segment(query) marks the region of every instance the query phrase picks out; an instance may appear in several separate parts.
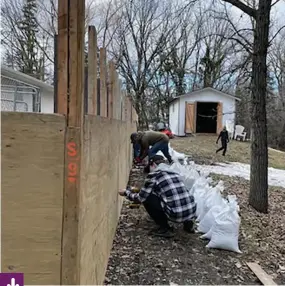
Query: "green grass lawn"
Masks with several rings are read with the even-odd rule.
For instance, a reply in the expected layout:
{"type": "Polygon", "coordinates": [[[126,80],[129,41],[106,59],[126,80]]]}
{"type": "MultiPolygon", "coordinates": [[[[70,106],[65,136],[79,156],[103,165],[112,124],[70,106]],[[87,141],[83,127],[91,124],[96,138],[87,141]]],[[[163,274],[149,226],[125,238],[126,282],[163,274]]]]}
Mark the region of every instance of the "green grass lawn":
{"type": "MultiPolygon", "coordinates": [[[[233,162],[250,163],[250,142],[243,142],[232,140],[228,145],[228,150],[226,156],[222,156],[221,152],[215,155],[215,151],[217,148],[216,141],[218,136],[208,135],[198,135],[194,137],[178,137],[171,140],[170,143],[171,147],[176,151],[184,153],[188,155],[192,155],[194,159],[197,158],[201,158],[205,159],[209,161],[222,162],[233,162]]],[[[272,167],[280,169],[285,169],[285,153],[282,153],[269,149],[269,167],[272,167]]]]}

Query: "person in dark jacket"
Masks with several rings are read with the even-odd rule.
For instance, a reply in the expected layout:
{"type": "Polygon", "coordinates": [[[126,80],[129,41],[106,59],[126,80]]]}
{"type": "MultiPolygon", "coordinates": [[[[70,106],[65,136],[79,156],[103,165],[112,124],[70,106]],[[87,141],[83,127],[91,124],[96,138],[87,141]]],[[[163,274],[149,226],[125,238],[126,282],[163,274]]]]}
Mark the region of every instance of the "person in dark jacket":
{"type": "Polygon", "coordinates": [[[218,153],[218,152],[223,150],[223,154],[221,155],[225,156],[227,149],[227,145],[229,141],[229,137],[228,132],[225,126],[222,131],[220,133],[218,138],[216,142],[217,145],[220,138],[221,140],[222,147],[216,150],[216,153],[218,153]]]}
{"type": "Polygon", "coordinates": [[[169,163],[172,163],[173,161],[170,154],[169,153],[169,137],[165,134],[160,132],[152,131],[147,131],[143,132],[140,132],[131,134],[131,138],[132,142],[135,142],[132,144],[139,144],[140,146],[140,152],[139,156],[134,159],[138,163],[142,162],[143,159],[147,156],[148,156],[150,160],[157,152],[161,151],[166,158],[168,159],[169,163]]]}

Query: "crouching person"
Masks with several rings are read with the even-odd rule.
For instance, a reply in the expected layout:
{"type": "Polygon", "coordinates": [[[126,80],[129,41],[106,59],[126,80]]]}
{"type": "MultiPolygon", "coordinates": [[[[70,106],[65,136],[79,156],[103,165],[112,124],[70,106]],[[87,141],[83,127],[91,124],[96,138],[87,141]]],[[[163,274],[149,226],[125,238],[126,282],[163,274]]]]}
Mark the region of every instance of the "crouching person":
{"type": "Polygon", "coordinates": [[[166,165],[162,156],[156,155],[149,160],[149,173],[145,181],[143,188],[137,193],[132,193],[130,189],[119,191],[119,194],[126,197],[131,201],[138,203],[142,203],[150,216],[159,227],[149,233],[161,237],[174,237],[173,228],[169,226],[169,221],[179,223],[183,223],[185,232],[194,233],[194,224],[193,220],[196,212],[196,204],[193,196],[191,196],[181,179],[180,175],[174,171],[169,169],[169,165],[166,165]]]}

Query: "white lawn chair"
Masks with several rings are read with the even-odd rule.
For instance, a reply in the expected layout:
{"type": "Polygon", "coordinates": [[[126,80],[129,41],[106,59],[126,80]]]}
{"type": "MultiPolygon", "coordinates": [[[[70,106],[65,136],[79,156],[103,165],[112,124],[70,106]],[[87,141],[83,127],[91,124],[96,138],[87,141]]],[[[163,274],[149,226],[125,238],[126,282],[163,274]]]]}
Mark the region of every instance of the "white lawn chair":
{"type": "Polygon", "coordinates": [[[235,133],[234,138],[236,141],[238,137],[239,138],[243,141],[245,141],[246,136],[246,132],[244,132],[244,127],[240,125],[236,125],[235,128],[235,133]]]}
{"type": "Polygon", "coordinates": [[[229,120],[226,120],[226,128],[228,132],[229,136],[229,139],[232,139],[233,138],[234,128],[234,123],[229,120]]]}

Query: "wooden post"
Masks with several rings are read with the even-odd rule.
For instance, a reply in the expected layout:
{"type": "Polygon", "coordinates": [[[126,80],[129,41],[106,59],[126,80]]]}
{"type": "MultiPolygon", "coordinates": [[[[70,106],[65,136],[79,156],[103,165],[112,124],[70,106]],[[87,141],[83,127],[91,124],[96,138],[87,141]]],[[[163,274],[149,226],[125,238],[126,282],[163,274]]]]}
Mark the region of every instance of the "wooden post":
{"type": "Polygon", "coordinates": [[[126,103],[124,91],[121,90],[121,119],[122,121],[126,121],[126,109],[125,111],[126,103]]]}
{"type": "Polygon", "coordinates": [[[57,106],[58,102],[57,98],[58,86],[57,81],[58,83],[58,78],[57,74],[58,70],[57,64],[58,65],[57,55],[58,51],[57,46],[58,39],[58,35],[56,33],[54,36],[54,113],[58,113],[58,109],[57,106]]]}
{"type": "Polygon", "coordinates": [[[106,81],[107,77],[106,58],[106,49],[104,48],[100,48],[100,116],[105,117],[107,117],[107,86],[106,81]]]}
{"type": "Polygon", "coordinates": [[[115,106],[116,104],[115,113],[115,117],[118,121],[120,118],[120,107],[121,109],[120,104],[120,85],[118,73],[116,73],[116,95],[115,106]]]}
{"type": "Polygon", "coordinates": [[[88,33],[88,114],[98,115],[97,114],[97,72],[98,68],[97,63],[97,35],[96,28],[93,26],[89,26],[88,33]]]}
{"type": "Polygon", "coordinates": [[[108,117],[110,118],[114,118],[114,114],[113,110],[114,106],[114,101],[115,83],[115,79],[116,75],[115,66],[113,62],[111,60],[109,63],[109,88],[108,105],[108,117]]]}
{"type": "Polygon", "coordinates": [[[113,103],[112,107],[113,109],[113,113],[112,118],[117,119],[117,115],[118,103],[117,104],[118,100],[118,76],[116,70],[114,70],[114,80],[112,88],[113,90],[113,103]]]}
{"type": "Polygon", "coordinates": [[[124,119],[125,121],[129,121],[129,109],[128,111],[129,105],[129,101],[127,95],[126,97],[126,92],[124,92],[124,119]]]}
{"type": "Polygon", "coordinates": [[[58,87],[58,109],[60,113],[66,114],[67,120],[64,170],[65,174],[64,188],[63,211],[62,245],[61,262],[61,278],[60,284],[67,285],[74,284],[78,286],[80,282],[79,271],[79,256],[78,252],[79,244],[78,238],[79,226],[78,222],[79,218],[79,202],[81,155],[83,135],[84,103],[84,30],[85,0],[75,0],[71,1],[63,0],[59,2],[59,17],[58,22],[59,36],[59,50],[62,50],[58,55],[59,66],[58,77],[61,81],[58,87]]]}
{"type": "Polygon", "coordinates": [[[56,97],[57,102],[56,107],[57,105],[57,112],[61,114],[67,115],[67,108],[68,84],[67,85],[68,78],[68,74],[67,70],[68,64],[68,0],[62,0],[58,6],[58,26],[57,49],[57,58],[58,62],[55,65],[57,69],[57,99],[56,97]]]}
{"type": "Polygon", "coordinates": [[[119,115],[118,119],[120,120],[123,120],[123,102],[122,98],[123,98],[121,87],[122,89],[122,81],[123,80],[119,79],[119,83],[118,87],[119,95],[118,99],[119,101],[119,115]]]}

